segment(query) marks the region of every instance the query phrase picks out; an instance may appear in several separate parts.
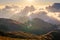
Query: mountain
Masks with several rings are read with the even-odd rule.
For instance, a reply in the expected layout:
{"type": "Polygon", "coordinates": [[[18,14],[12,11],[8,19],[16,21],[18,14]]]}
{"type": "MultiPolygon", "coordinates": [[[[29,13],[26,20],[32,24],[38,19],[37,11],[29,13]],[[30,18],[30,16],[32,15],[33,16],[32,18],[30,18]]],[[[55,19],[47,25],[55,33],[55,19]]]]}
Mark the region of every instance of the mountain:
{"type": "Polygon", "coordinates": [[[41,40],[60,40],[60,30],[56,30],[52,31],[48,33],[41,36],[40,37],[41,40]]]}
{"type": "Polygon", "coordinates": [[[27,22],[26,25],[27,25],[26,30],[28,30],[28,32],[30,32],[34,34],[44,34],[56,29],[57,27],[56,26],[46,22],[38,18],[36,18],[32,19],[32,20],[27,22]]]}
{"type": "Polygon", "coordinates": [[[34,38],[38,37],[34,35],[27,32],[26,31],[28,30],[25,30],[26,25],[25,27],[25,25],[21,23],[11,19],[1,18],[0,19],[0,37],[4,37],[17,38],[34,38]]]}
{"type": "Polygon", "coordinates": [[[0,31],[6,31],[4,32],[14,31],[18,31],[22,30],[23,26],[22,27],[23,24],[14,20],[2,18],[0,18],[0,31]]]}
{"type": "Polygon", "coordinates": [[[60,30],[56,30],[50,33],[48,34],[52,35],[52,40],[60,40],[60,30]]]}
{"type": "Polygon", "coordinates": [[[32,34],[23,32],[19,31],[21,32],[12,32],[6,33],[2,31],[0,31],[0,36],[13,38],[18,38],[25,39],[30,38],[28,39],[38,38],[39,36],[32,34]]]}
{"type": "Polygon", "coordinates": [[[7,33],[0,31],[0,39],[3,40],[8,40],[6,39],[11,40],[23,40],[21,39],[26,40],[24,39],[29,40],[59,40],[60,38],[60,30],[54,30],[56,31],[52,31],[46,34],[42,35],[38,36],[40,35],[29,34],[31,33],[19,32],[13,32],[7,33]]]}
{"type": "Polygon", "coordinates": [[[23,23],[18,22],[14,20],[2,18],[0,18],[0,30],[6,32],[12,32],[16,31],[17,32],[21,31],[33,34],[38,34],[36,35],[43,34],[44,34],[56,29],[57,27],[56,26],[49,23],[47,23],[42,20],[38,18],[36,18],[31,21],[29,21],[23,24],[23,23]]]}
{"type": "Polygon", "coordinates": [[[1,40],[7,40],[7,39],[10,40],[11,39],[11,40],[20,40],[20,39],[27,39],[28,40],[28,39],[37,39],[37,40],[57,40],[57,39],[60,39],[59,37],[60,37],[60,30],[55,30],[56,27],[55,27],[55,25],[52,25],[53,24],[47,23],[40,19],[37,18],[33,19],[33,20],[28,22],[29,23],[23,24],[14,20],[11,20],[11,19],[0,18],[0,38],[1,40]],[[32,23],[32,25],[28,25],[29,24],[32,23]],[[39,35],[37,35],[38,33],[39,35]],[[26,25],[27,25],[27,26],[26,25]]]}

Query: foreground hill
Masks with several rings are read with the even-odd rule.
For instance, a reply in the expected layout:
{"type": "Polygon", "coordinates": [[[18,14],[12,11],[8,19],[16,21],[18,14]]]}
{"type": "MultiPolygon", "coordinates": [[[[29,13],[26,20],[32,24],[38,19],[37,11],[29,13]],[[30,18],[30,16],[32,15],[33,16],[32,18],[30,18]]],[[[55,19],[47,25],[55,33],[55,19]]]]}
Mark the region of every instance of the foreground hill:
{"type": "Polygon", "coordinates": [[[0,39],[3,40],[30,40],[28,39],[33,40],[60,40],[60,30],[55,31],[57,30],[53,31],[52,31],[44,35],[39,35],[41,36],[32,34],[29,33],[21,32],[15,32],[5,33],[1,31],[0,32],[0,39]]]}
{"type": "Polygon", "coordinates": [[[44,35],[43,35],[39,37],[43,40],[60,40],[60,30],[54,30],[56,31],[52,31],[44,35]]]}
{"type": "Polygon", "coordinates": [[[31,39],[34,40],[32,39],[36,40],[34,39],[41,40],[59,40],[60,38],[59,39],[60,35],[60,30],[55,30],[55,26],[51,24],[45,22],[39,19],[34,19],[26,24],[30,24],[29,23],[33,22],[32,23],[31,27],[32,25],[32,29],[28,28],[28,27],[29,27],[31,26],[27,25],[28,26],[26,27],[26,25],[25,25],[14,20],[2,18],[0,18],[0,40],[14,40],[27,39],[27,40],[31,39]],[[25,28],[27,28],[27,29],[25,31],[25,28]],[[45,35],[42,35],[40,34],[44,34],[45,35]],[[39,34],[39,35],[35,35],[38,34],[39,34]],[[45,33],[46,31],[46,35],[45,33]],[[35,29],[35,27],[36,27],[36,28],[35,29]],[[56,31],[53,31],[54,30],[56,31]],[[50,32],[51,31],[53,32],[50,32]],[[41,32],[42,32],[43,33],[41,33],[41,32]],[[32,35],[32,33],[33,33],[33,34],[32,35]]]}

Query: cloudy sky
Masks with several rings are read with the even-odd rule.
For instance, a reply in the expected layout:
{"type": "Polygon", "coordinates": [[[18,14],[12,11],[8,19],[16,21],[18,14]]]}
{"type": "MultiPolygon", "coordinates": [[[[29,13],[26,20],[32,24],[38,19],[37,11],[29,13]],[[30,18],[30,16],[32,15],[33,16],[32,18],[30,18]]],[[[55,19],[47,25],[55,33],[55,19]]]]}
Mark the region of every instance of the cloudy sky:
{"type": "Polygon", "coordinates": [[[0,0],[0,8],[4,7],[4,5],[9,5],[14,4],[19,6],[23,6],[22,7],[26,5],[36,5],[34,6],[38,8],[39,6],[52,4],[55,3],[60,3],[60,0],[0,0]]]}
{"type": "MultiPolygon", "coordinates": [[[[4,0],[0,0],[0,3],[4,3],[13,2],[23,2],[30,1],[32,0],[4,0]]],[[[34,0],[31,1],[37,2],[60,2],[60,0],[34,0]]]]}
{"type": "Polygon", "coordinates": [[[41,5],[50,4],[56,2],[54,3],[59,2],[60,2],[60,0],[0,0],[0,5],[5,4],[3,5],[10,4],[16,4],[19,5],[17,4],[22,5],[24,6],[25,5],[41,5]]]}
{"type": "Polygon", "coordinates": [[[36,17],[44,20],[45,21],[56,23],[58,23],[59,22],[59,25],[60,23],[59,20],[60,21],[60,0],[0,0],[0,18],[15,18],[15,20],[18,16],[18,20],[20,15],[24,15],[29,16],[29,18],[33,17],[32,18],[36,17]],[[31,6],[32,5],[34,6],[31,6]],[[33,11],[32,12],[32,10],[33,10],[33,11]],[[42,11],[42,12],[41,13],[41,11],[42,11]],[[32,13],[33,13],[33,14],[32,15],[32,13]],[[58,21],[57,21],[57,20],[58,20],[58,21]]]}

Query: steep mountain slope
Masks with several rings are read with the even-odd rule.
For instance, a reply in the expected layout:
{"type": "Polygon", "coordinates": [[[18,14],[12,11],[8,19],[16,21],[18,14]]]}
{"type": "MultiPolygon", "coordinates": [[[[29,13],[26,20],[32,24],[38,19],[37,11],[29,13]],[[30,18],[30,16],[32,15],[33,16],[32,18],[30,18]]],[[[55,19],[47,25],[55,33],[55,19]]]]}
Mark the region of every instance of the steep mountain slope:
{"type": "Polygon", "coordinates": [[[45,22],[42,20],[38,18],[34,18],[33,20],[27,22],[26,25],[27,23],[27,28],[28,32],[34,33],[37,34],[44,34],[56,29],[57,27],[56,26],[49,23],[45,22]]]}
{"type": "Polygon", "coordinates": [[[44,35],[40,36],[40,39],[43,40],[60,40],[60,30],[54,30],[56,31],[52,31],[44,35]]]}
{"type": "Polygon", "coordinates": [[[15,32],[5,33],[1,31],[0,32],[0,39],[3,40],[23,40],[21,39],[26,40],[60,40],[60,30],[54,30],[56,31],[52,31],[46,34],[42,35],[38,36],[40,35],[29,34],[31,33],[19,32],[15,32]]]}
{"type": "Polygon", "coordinates": [[[18,31],[22,29],[24,27],[22,26],[23,24],[18,22],[14,20],[2,18],[0,18],[0,31],[6,31],[4,32],[14,31],[18,31]]]}
{"type": "Polygon", "coordinates": [[[1,36],[5,37],[3,36],[8,37],[14,38],[18,38],[27,39],[25,38],[34,39],[32,38],[37,39],[39,36],[32,34],[23,32],[19,31],[21,32],[11,32],[7,33],[0,31],[0,36],[1,36]]]}

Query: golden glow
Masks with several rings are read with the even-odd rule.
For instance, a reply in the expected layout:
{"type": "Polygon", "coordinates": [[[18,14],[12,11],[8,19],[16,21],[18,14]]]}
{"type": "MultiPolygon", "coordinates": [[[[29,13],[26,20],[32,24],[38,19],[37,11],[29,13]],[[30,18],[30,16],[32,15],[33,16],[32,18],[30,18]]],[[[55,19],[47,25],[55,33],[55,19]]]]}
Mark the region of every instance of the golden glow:
{"type": "Polygon", "coordinates": [[[31,12],[30,12],[26,15],[29,16],[31,15],[31,12]]]}
{"type": "Polygon", "coordinates": [[[11,9],[11,11],[15,11],[15,9],[11,9]]]}
{"type": "Polygon", "coordinates": [[[59,15],[59,13],[54,13],[56,14],[52,13],[48,13],[47,15],[50,17],[52,17],[60,21],[60,18],[58,17],[59,15]]]}
{"type": "Polygon", "coordinates": [[[26,0],[29,2],[33,2],[33,0],[26,0]]]}
{"type": "Polygon", "coordinates": [[[0,9],[3,9],[4,7],[4,5],[0,5],[0,9]]]}
{"type": "Polygon", "coordinates": [[[16,5],[23,8],[26,6],[31,6],[32,5],[36,8],[41,8],[46,6],[49,5],[54,4],[50,2],[43,2],[45,3],[41,2],[39,3],[34,0],[25,0],[22,2],[10,3],[0,4],[0,8],[2,8],[2,5],[16,5]]]}
{"type": "MultiPolygon", "coordinates": [[[[33,0],[25,0],[21,3],[17,2],[19,3],[10,3],[4,4],[0,4],[0,9],[2,9],[6,6],[4,5],[16,5],[20,7],[20,9],[22,9],[26,6],[30,6],[33,5],[37,10],[34,11],[35,13],[41,11],[37,9],[43,8],[46,13],[47,11],[47,15],[50,17],[57,18],[55,19],[60,20],[59,16],[58,18],[58,13],[54,14],[55,13],[49,13],[45,8],[45,7],[53,4],[53,3],[48,2],[44,3],[40,3],[42,2],[38,3],[33,0]]],[[[9,10],[14,12],[14,14],[21,12],[19,10],[15,11],[15,9],[13,9],[9,10]]],[[[26,15],[29,16],[33,13],[30,12],[26,15]]]]}

